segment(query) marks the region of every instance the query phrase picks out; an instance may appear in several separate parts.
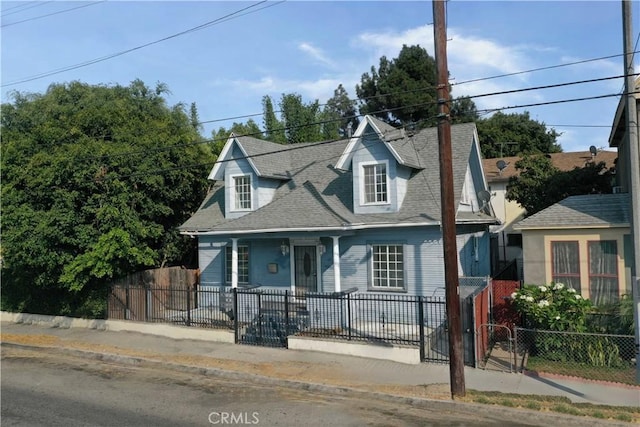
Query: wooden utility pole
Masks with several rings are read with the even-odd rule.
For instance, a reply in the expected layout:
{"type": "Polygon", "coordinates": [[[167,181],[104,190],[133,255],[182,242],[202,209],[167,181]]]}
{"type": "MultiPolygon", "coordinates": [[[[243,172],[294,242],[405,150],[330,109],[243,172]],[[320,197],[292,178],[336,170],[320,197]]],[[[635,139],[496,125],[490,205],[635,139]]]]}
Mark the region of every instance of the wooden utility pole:
{"type": "Polygon", "coordinates": [[[440,169],[441,195],[441,218],[443,241],[445,280],[447,316],[449,331],[450,385],[452,398],[465,397],[464,360],[462,338],[462,326],[460,314],[459,286],[457,262],[456,215],[454,200],[451,136],[449,78],[447,61],[446,40],[445,0],[433,0],[434,38],[435,55],[437,74],[439,163],[440,169]]]}
{"type": "Polygon", "coordinates": [[[622,0],[623,38],[625,81],[625,99],[627,139],[625,149],[629,159],[630,180],[629,185],[631,217],[631,227],[634,252],[634,271],[632,275],[631,286],[633,301],[633,310],[635,329],[636,377],[636,383],[640,385],[640,208],[640,150],[640,142],[638,134],[638,118],[635,91],[633,56],[632,1],[628,0],[622,0]]]}

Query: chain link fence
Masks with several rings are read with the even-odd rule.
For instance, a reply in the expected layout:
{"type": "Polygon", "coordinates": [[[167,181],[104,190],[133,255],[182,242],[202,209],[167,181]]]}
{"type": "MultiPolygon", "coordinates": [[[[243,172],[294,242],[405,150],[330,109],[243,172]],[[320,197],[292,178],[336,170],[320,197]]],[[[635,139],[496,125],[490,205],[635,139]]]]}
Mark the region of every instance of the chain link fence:
{"type": "Polygon", "coordinates": [[[607,381],[630,384],[635,384],[635,348],[634,335],[624,335],[549,331],[515,327],[514,348],[517,360],[517,369],[524,371],[571,376],[594,380],[607,381]]]}

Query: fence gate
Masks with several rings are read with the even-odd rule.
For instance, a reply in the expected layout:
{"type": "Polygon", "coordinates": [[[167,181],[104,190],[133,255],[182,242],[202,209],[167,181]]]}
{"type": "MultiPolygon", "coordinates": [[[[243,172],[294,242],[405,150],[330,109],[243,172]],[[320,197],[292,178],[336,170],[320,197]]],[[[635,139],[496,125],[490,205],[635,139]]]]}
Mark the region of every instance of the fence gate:
{"type": "Polygon", "coordinates": [[[481,369],[514,372],[515,355],[514,348],[514,343],[510,329],[504,325],[490,324],[481,324],[476,330],[476,367],[481,369]]]}
{"type": "Polygon", "coordinates": [[[255,290],[245,288],[233,290],[235,294],[233,312],[238,314],[234,318],[234,326],[237,343],[262,346],[288,348],[288,335],[296,333],[299,329],[298,324],[298,318],[301,310],[302,304],[293,300],[288,291],[284,293],[265,290],[255,290]]]}

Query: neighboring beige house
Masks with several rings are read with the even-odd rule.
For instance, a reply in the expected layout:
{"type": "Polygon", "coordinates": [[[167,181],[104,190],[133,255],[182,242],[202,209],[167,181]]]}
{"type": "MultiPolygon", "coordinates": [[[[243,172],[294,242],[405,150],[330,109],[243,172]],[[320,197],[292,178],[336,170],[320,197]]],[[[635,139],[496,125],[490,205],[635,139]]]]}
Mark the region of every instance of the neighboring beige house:
{"type": "MultiPolygon", "coordinates": [[[[571,196],[515,224],[513,229],[521,231],[523,238],[524,279],[527,283],[538,284],[561,282],[577,290],[596,305],[600,305],[617,300],[620,295],[631,293],[631,279],[634,272],[634,243],[631,231],[631,217],[640,207],[632,204],[631,192],[640,190],[632,188],[631,174],[639,172],[632,170],[630,144],[626,124],[625,101],[622,97],[617,109],[609,140],[609,146],[617,149],[616,178],[612,194],[571,196]]],[[[636,123],[640,123],[640,95],[635,93],[636,104],[639,108],[636,123]]],[[[636,82],[636,90],[640,90],[640,77],[636,82]]],[[[490,185],[492,179],[486,179],[490,185]]]]}
{"type": "MultiPolygon", "coordinates": [[[[487,159],[482,160],[486,179],[491,196],[491,203],[496,217],[501,221],[501,225],[490,227],[493,235],[492,248],[492,254],[494,273],[498,272],[500,268],[513,260],[517,260],[521,279],[522,279],[522,236],[520,231],[514,229],[513,225],[525,217],[525,210],[518,202],[506,200],[507,186],[510,178],[516,176],[518,172],[515,167],[516,162],[522,158],[518,156],[487,159]]],[[[590,151],[559,153],[548,154],[554,166],[563,171],[569,171],[575,168],[580,168],[591,162],[605,162],[607,168],[613,167],[617,156],[616,151],[605,151],[599,150],[593,156],[590,151]]]]}
{"type": "Polygon", "coordinates": [[[573,288],[596,305],[600,305],[616,301],[621,295],[630,293],[631,266],[633,257],[630,235],[630,214],[629,193],[582,195],[569,197],[515,224],[514,229],[523,233],[524,278],[526,283],[537,284],[562,283],[573,288]]]}

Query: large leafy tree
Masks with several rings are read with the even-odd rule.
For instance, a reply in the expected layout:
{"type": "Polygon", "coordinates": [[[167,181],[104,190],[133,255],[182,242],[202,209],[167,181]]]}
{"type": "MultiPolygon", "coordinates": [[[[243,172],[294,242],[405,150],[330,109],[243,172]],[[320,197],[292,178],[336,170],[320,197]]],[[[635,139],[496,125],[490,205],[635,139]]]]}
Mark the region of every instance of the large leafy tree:
{"type": "Polygon", "coordinates": [[[607,168],[604,162],[591,162],[580,168],[575,168],[569,171],[561,171],[553,165],[549,157],[542,155],[533,155],[524,157],[515,164],[516,169],[519,170],[519,175],[510,178],[506,195],[509,200],[516,201],[525,209],[528,216],[536,213],[570,196],[588,194],[605,194],[611,192],[611,184],[615,171],[607,168]]]}
{"type": "Polygon", "coordinates": [[[184,263],[194,251],[191,241],[178,233],[176,228],[196,210],[206,191],[206,175],[195,165],[212,162],[213,157],[207,145],[193,143],[202,140],[194,126],[195,110],[190,116],[183,105],[167,106],[162,95],[166,88],[160,84],[153,90],[140,81],[134,81],[128,86],[94,86],[78,82],[51,85],[44,94],[14,94],[13,102],[2,105],[1,136],[2,218],[2,308],[57,314],[100,315],[104,309],[106,286],[112,279],[149,267],[184,263]]]}
{"type": "Polygon", "coordinates": [[[335,89],[333,97],[328,100],[323,111],[325,115],[325,139],[333,138],[336,134],[342,137],[348,137],[350,131],[355,131],[359,123],[356,110],[356,101],[350,99],[345,88],[341,84],[335,89]]]}
{"type": "Polygon", "coordinates": [[[561,148],[557,141],[557,137],[561,135],[553,129],[548,129],[544,123],[531,119],[529,112],[525,111],[524,113],[505,114],[501,112],[497,112],[489,118],[477,120],[476,124],[482,152],[484,158],[495,158],[503,156],[513,156],[521,154],[548,153],[561,152],[561,148]]]}
{"type": "Polygon", "coordinates": [[[279,104],[280,120],[276,115],[271,97],[267,95],[263,97],[264,131],[265,138],[273,142],[291,144],[332,139],[339,137],[339,130],[338,125],[342,120],[338,112],[321,108],[318,99],[306,104],[302,99],[301,95],[294,93],[282,94],[279,104]]]}
{"type": "MultiPolygon", "coordinates": [[[[372,66],[370,72],[362,74],[360,85],[356,85],[356,91],[360,104],[359,110],[361,114],[371,114],[395,126],[410,126],[420,128],[435,126],[437,122],[438,107],[437,100],[437,74],[435,59],[423,48],[418,45],[407,46],[403,45],[398,57],[388,61],[386,56],[381,57],[378,68],[372,66]]],[[[473,121],[478,117],[475,105],[469,97],[452,100],[450,107],[453,123],[473,121]]]]}
{"type": "Polygon", "coordinates": [[[256,138],[262,138],[262,132],[257,124],[253,119],[249,119],[246,123],[242,123],[234,122],[229,129],[220,126],[217,131],[212,131],[211,147],[214,154],[219,155],[231,133],[233,133],[239,136],[250,136],[256,138]]]}

